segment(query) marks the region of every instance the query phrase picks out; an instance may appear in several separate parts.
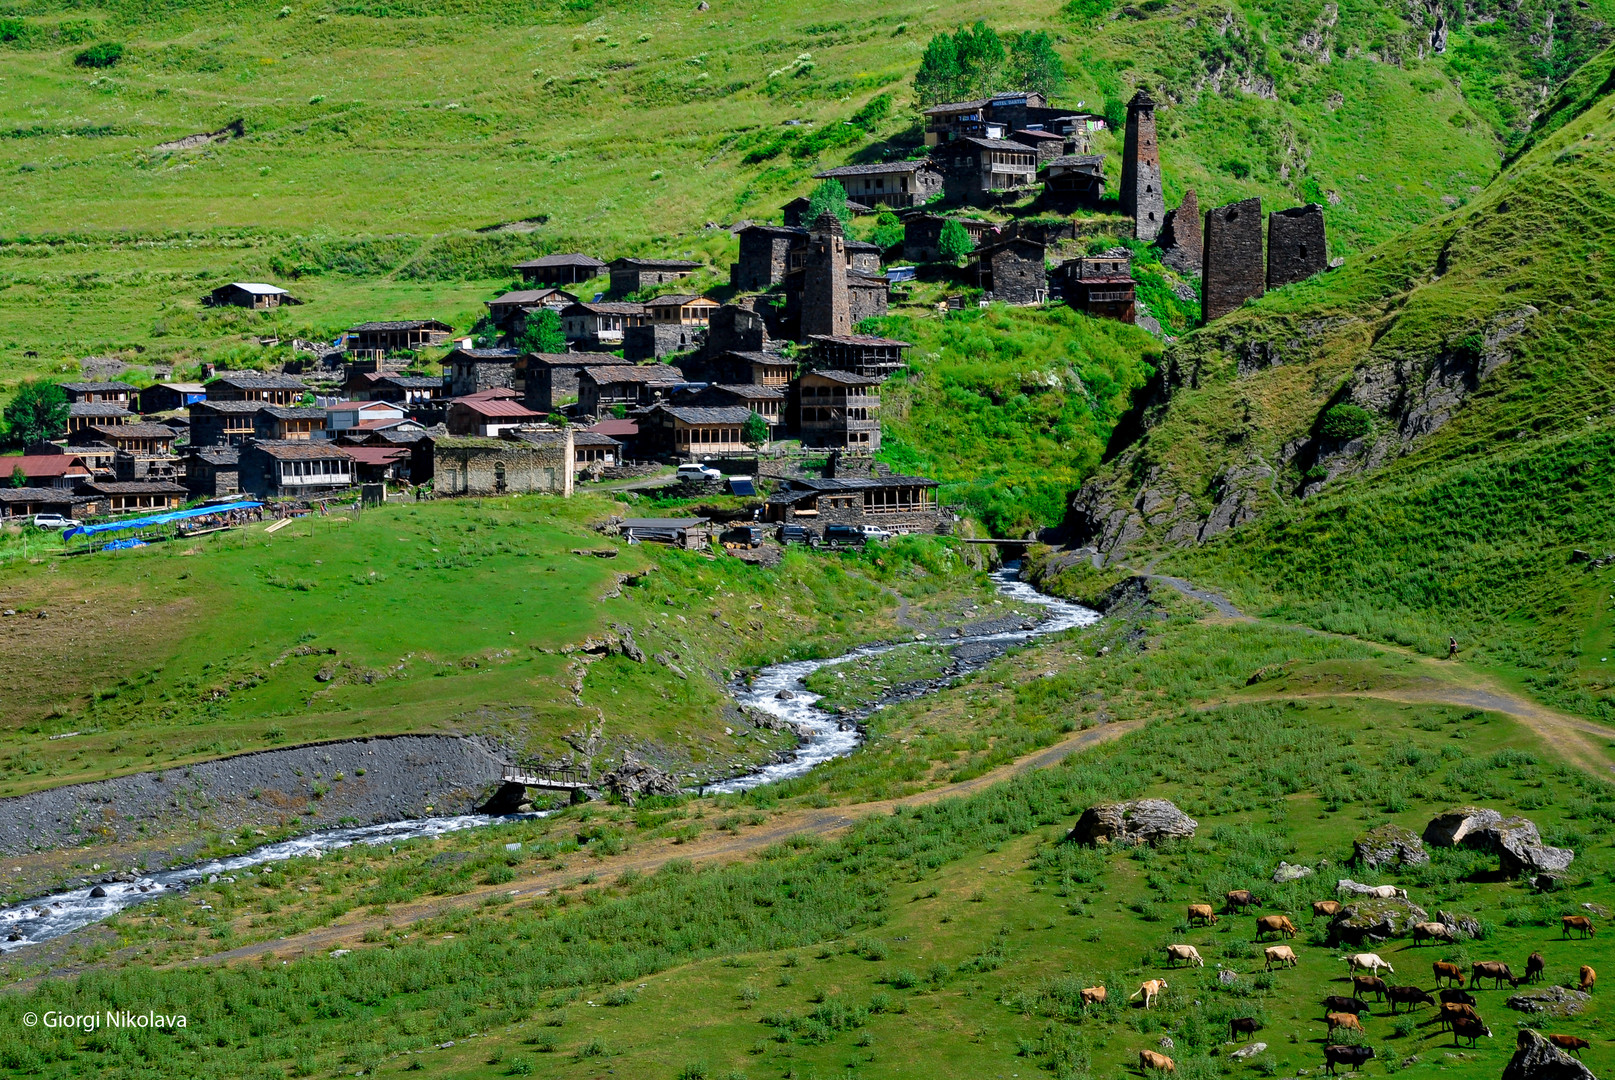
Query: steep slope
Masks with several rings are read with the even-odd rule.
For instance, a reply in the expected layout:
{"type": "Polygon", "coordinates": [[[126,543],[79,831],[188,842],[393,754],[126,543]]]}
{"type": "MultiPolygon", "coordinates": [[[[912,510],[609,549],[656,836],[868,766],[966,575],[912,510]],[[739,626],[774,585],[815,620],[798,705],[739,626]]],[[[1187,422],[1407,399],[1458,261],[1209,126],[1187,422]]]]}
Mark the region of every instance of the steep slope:
{"type": "MultiPolygon", "coordinates": [[[[1366,254],[1334,273],[1255,303],[1168,349],[1157,384],[1127,443],[1074,502],[1076,536],[1114,559],[1187,548],[1161,564],[1228,586],[1240,601],[1315,623],[1444,651],[1449,634],[1486,658],[1526,672],[1559,701],[1615,718],[1609,663],[1609,571],[1590,569],[1575,551],[1615,551],[1615,489],[1607,468],[1615,442],[1615,272],[1609,264],[1615,227],[1615,98],[1584,99],[1574,120],[1549,110],[1556,125],[1471,205],[1366,254]]],[[[1565,92],[1586,95],[1580,80],[1565,92]]]]}
{"type": "Polygon", "coordinates": [[[611,2],[575,0],[531,6],[481,0],[150,5],[33,0],[0,22],[0,191],[0,335],[6,380],[94,351],[150,361],[195,358],[269,334],[323,337],[363,317],[432,315],[463,322],[505,281],[508,264],[539,250],[692,252],[723,266],[732,240],[704,224],[770,216],[822,166],[912,152],[919,144],[909,81],[930,34],[981,17],[1003,30],[1051,29],[1068,66],[1071,86],[1058,100],[1117,117],[1134,87],[1150,84],[1163,99],[1163,150],[1170,199],[1194,185],[1205,203],[1260,193],[1274,203],[1324,202],[1339,251],[1384,240],[1471,197],[1517,138],[1543,88],[1612,34],[1615,0],[1569,5],[1523,0],[1500,14],[1489,4],[1152,0],[1126,7],[1101,0],[940,7],[902,0],[870,12],[823,0],[780,7],[755,0],[611,2]],[[198,309],[199,285],[223,279],[294,279],[308,305],[273,319],[226,319],[198,309]],[[96,42],[124,45],[123,57],[108,68],[78,67],[77,54],[96,42]]]}

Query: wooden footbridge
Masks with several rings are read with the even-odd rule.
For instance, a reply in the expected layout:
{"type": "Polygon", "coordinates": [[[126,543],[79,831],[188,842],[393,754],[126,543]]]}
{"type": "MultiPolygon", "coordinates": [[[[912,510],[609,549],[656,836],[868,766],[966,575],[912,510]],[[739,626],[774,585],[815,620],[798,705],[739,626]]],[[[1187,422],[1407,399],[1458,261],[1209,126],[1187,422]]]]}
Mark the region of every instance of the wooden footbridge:
{"type": "Polygon", "coordinates": [[[501,780],[506,783],[520,784],[529,788],[568,792],[575,803],[587,800],[592,784],[589,769],[574,765],[534,762],[530,763],[507,764],[502,767],[501,780]]]}

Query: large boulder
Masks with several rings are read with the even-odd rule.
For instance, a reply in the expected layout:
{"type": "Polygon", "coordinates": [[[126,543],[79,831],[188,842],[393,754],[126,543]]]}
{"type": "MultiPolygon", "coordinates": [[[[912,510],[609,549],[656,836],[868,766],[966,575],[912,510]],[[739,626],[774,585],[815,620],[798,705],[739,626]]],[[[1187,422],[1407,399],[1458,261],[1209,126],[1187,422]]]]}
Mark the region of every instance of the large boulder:
{"type": "Polygon", "coordinates": [[[623,763],[603,778],[602,787],[631,806],[640,798],[648,796],[677,796],[680,792],[679,786],[670,774],[650,764],[628,757],[623,763]]]}
{"type": "Polygon", "coordinates": [[[1393,824],[1387,824],[1371,830],[1353,843],[1356,863],[1376,870],[1399,865],[1413,866],[1428,863],[1429,857],[1419,837],[1407,828],[1393,824]]]}
{"type": "Polygon", "coordinates": [[[1312,876],[1314,872],[1313,868],[1304,865],[1290,864],[1282,860],[1274,872],[1272,879],[1275,884],[1283,884],[1312,876]]]}
{"type": "Polygon", "coordinates": [[[1522,1012],[1560,1017],[1573,1016],[1583,1011],[1590,998],[1589,993],[1558,985],[1552,985],[1514,995],[1508,998],[1506,1003],[1509,1007],[1522,1012]]]}
{"type": "Polygon", "coordinates": [[[1331,941],[1360,945],[1380,942],[1409,933],[1414,923],[1428,921],[1427,911],[1402,897],[1379,898],[1375,897],[1364,897],[1347,903],[1331,921],[1329,931],[1331,941]]]}
{"type": "Polygon", "coordinates": [[[1496,810],[1467,806],[1448,810],[1428,823],[1423,834],[1423,842],[1431,846],[1450,847],[1463,843],[1469,835],[1502,820],[1502,815],[1496,810]]]}
{"type": "Polygon", "coordinates": [[[1104,843],[1136,844],[1141,843],[1157,844],[1165,839],[1193,837],[1199,824],[1168,800],[1145,799],[1131,802],[1097,804],[1085,810],[1068,836],[1067,840],[1088,845],[1104,843]]]}
{"type": "Polygon", "coordinates": [[[1467,914],[1459,914],[1443,910],[1438,910],[1436,921],[1442,923],[1456,936],[1471,938],[1479,938],[1483,929],[1477,917],[1467,914]]]}
{"type": "Polygon", "coordinates": [[[1517,1038],[1517,1050],[1504,1069],[1501,1080],[1596,1080],[1596,1075],[1580,1061],[1555,1047],[1547,1038],[1534,1030],[1520,1029],[1517,1038]]]}
{"type": "Polygon", "coordinates": [[[1514,876],[1563,873],[1575,858],[1572,849],[1553,848],[1542,844],[1539,831],[1534,823],[1522,817],[1509,817],[1488,827],[1480,833],[1486,838],[1487,846],[1499,856],[1501,869],[1506,875],[1514,876]]]}

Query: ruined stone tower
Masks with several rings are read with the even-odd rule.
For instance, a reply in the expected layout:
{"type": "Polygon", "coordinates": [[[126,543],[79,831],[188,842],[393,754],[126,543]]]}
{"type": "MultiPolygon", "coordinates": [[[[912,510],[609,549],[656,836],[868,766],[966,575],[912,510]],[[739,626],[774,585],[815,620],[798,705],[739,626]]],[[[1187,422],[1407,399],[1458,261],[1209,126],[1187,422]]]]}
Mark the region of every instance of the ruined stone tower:
{"type": "Polygon", "coordinates": [[[1135,219],[1135,239],[1153,241],[1164,225],[1165,207],[1155,121],[1155,103],[1146,90],[1139,90],[1128,104],[1120,192],[1120,202],[1122,213],[1135,219]]]}
{"type": "Polygon", "coordinates": [[[1163,262],[1184,274],[1198,275],[1201,269],[1203,250],[1202,218],[1196,192],[1191,188],[1185,194],[1180,206],[1167,214],[1158,242],[1163,252],[1163,262]]]}
{"type": "Polygon", "coordinates": [[[847,259],[843,229],[839,219],[826,211],[813,225],[809,236],[804,271],[800,332],[803,339],[811,335],[848,335],[851,331],[850,302],[847,283],[847,259]]]}
{"type": "Polygon", "coordinates": [[[1202,320],[1207,323],[1240,307],[1246,299],[1262,296],[1265,292],[1262,238],[1262,211],[1259,197],[1212,209],[1205,216],[1203,244],[1202,320]]]}
{"type": "Polygon", "coordinates": [[[1275,212],[1269,215],[1267,289],[1273,289],[1308,278],[1327,268],[1326,231],[1322,205],[1308,204],[1304,206],[1275,212]]]}

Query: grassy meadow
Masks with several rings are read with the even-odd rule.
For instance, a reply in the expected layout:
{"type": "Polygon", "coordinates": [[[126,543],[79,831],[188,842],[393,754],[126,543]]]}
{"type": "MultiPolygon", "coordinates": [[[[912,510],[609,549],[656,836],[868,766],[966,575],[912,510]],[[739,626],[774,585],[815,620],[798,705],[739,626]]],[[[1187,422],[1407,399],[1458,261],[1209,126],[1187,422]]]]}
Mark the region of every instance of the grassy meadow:
{"type": "MultiPolygon", "coordinates": [[[[29,1030],[0,1051],[8,1076],[205,1076],[366,1075],[724,1077],[1047,1075],[1072,1078],[1136,1076],[1137,1051],[1167,1036],[1182,1076],[1291,1075],[1322,1066],[1322,996],[1346,992],[1345,968],[1307,916],[1338,875],[1402,885],[1420,906],[1475,915],[1482,936],[1443,947],[1393,939],[1377,949],[1398,969],[1392,982],[1430,987],[1429,962],[1547,957],[1549,982],[1571,981],[1580,962],[1603,967],[1604,939],[1561,941],[1559,915],[1615,907],[1615,786],[1559,759],[1532,729],[1495,712],[1394,700],[1418,660],[1372,646],[1276,626],[1203,623],[1179,601],[1010,655],[956,687],[882,712],[869,759],[889,744],[925,742],[945,762],[971,761],[968,746],[945,751],[944,737],[1001,739],[1004,729],[972,721],[1032,709],[1083,724],[1149,722],[1079,755],[938,801],[945,771],[884,792],[869,774],[834,792],[846,812],[867,814],[840,837],[788,830],[826,791],[777,787],[735,796],[568,809],[550,819],[384,849],[345,849],[135,909],[86,936],[73,956],[94,966],[80,977],[32,983],[0,1000],[0,1023],[26,1012],[152,1002],[192,1018],[183,1033],[90,1035],[29,1030]],[[1350,866],[1352,837],[1387,821],[1418,829],[1438,810],[1465,801],[1525,814],[1578,855],[1562,891],[1540,894],[1498,877],[1491,857],[1443,850],[1425,867],[1377,873],[1350,866]],[[1090,852],[1061,842],[1078,812],[1096,800],[1171,797],[1200,822],[1195,838],[1158,849],[1090,852]],[[1300,927],[1298,968],[1265,973],[1251,915],[1225,915],[1215,927],[1188,929],[1184,907],[1242,886],[1264,898],[1260,913],[1290,911],[1300,927]],[[1226,1021],[1256,1016],[1267,1050],[1247,1064],[1231,1060],[1226,1021]],[[161,966],[256,940],[267,945],[232,965],[161,966]],[[702,843],[790,835],[735,863],[702,843]],[[1147,976],[1169,980],[1165,998],[1147,1013],[1124,999],[1147,976]],[[1269,879],[1279,859],[1318,867],[1317,877],[1277,887],[1269,879]],[[1167,968],[1163,945],[1195,943],[1208,966],[1167,968]],[[319,926],[349,929],[333,943],[308,952],[297,936],[319,926]],[[1106,1007],[1083,1010],[1075,991],[1102,982],[1112,994],[1106,1007]]],[[[1368,1075],[1494,1074],[1511,1051],[1518,1014],[1502,1007],[1507,991],[1478,990],[1479,1008],[1496,1036],[1471,1049],[1436,1031],[1430,1008],[1394,1019],[1379,1005],[1363,1021],[1378,1056],[1368,1075]]],[[[1585,1059],[1596,1072],[1615,1066],[1598,993],[1581,1017],[1532,1023],[1593,1038],[1585,1059]]]]}

